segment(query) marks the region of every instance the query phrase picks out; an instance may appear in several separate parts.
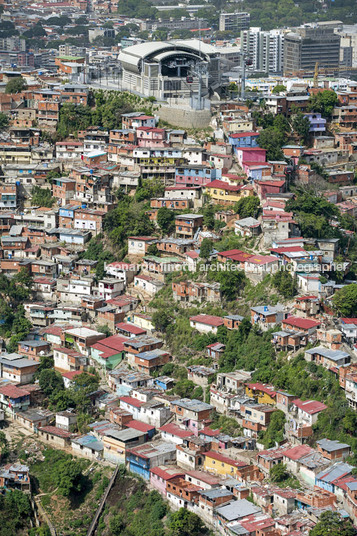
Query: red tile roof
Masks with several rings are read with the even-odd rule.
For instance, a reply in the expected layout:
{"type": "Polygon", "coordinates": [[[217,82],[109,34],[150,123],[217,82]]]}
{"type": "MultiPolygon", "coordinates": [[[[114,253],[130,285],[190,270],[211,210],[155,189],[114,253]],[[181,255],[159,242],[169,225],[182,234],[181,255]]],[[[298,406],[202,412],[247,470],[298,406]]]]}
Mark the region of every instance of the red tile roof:
{"type": "Polygon", "coordinates": [[[194,251],[190,251],[186,252],[186,256],[191,257],[189,258],[195,259],[199,258],[199,254],[196,251],[192,250],[194,251]]]}
{"type": "Polygon", "coordinates": [[[75,377],[83,373],[83,371],[69,371],[71,372],[62,373],[62,377],[66,378],[70,380],[71,380],[75,377]]]}
{"type": "Polygon", "coordinates": [[[288,457],[290,459],[295,461],[313,452],[314,451],[310,446],[306,445],[299,445],[297,446],[292,448],[285,451],[284,452],[284,456],[288,457]]]}
{"type": "Polygon", "coordinates": [[[142,115],[137,115],[139,116],[131,117],[128,119],[135,120],[149,120],[154,119],[154,116],[142,115]]]}
{"type": "Polygon", "coordinates": [[[278,262],[278,261],[277,257],[273,256],[254,255],[250,255],[249,259],[247,259],[247,262],[252,263],[257,265],[261,265],[270,264],[274,262],[278,262]]]}
{"type": "Polygon", "coordinates": [[[232,250],[224,251],[219,253],[218,255],[226,258],[233,261],[240,262],[244,262],[251,258],[252,254],[238,250],[234,249],[232,250]]]}
{"type": "Polygon", "coordinates": [[[228,137],[233,138],[238,138],[255,136],[259,136],[259,133],[257,132],[242,132],[238,133],[230,133],[229,132],[228,137]]]}
{"type": "Polygon", "coordinates": [[[254,383],[248,383],[247,386],[250,389],[254,391],[257,390],[265,393],[272,397],[276,397],[276,393],[271,386],[268,386],[258,382],[254,383]]]}
{"type": "MultiPolygon", "coordinates": [[[[77,357],[83,357],[83,354],[71,348],[61,347],[56,347],[55,349],[56,351],[70,356],[77,357]]],[[[81,372],[80,370],[79,372],[81,372]]]]}
{"type": "Polygon", "coordinates": [[[108,358],[118,354],[118,350],[116,350],[110,349],[102,345],[99,344],[101,343],[96,343],[92,345],[91,344],[91,348],[97,349],[99,353],[100,351],[100,358],[103,359],[108,359],[108,358]]]}
{"type": "Polygon", "coordinates": [[[144,329],[134,325],[127,323],[123,322],[116,324],[116,328],[136,335],[145,334],[148,332],[144,329]]]}
{"type": "Polygon", "coordinates": [[[146,236],[129,236],[131,237],[127,237],[131,240],[149,241],[158,240],[154,237],[146,236]]]}
{"type": "Polygon", "coordinates": [[[109,357],[125,350],[124,346],[124,342],[128,341],[128,338],[123,336],[118,335],[115,335],[102,339],[98,342],[90,346],[94,348],[103,353],[102,357],[106,358],[106,356],[109,357]]]}
{"type": "Polygon", "coordinates": [[[138,127],[137,130],[138,131],[154,132],[163,133],[165,132],[165,129],[156,127],[142,126],[143,127],[138,127]]]}
{"type": "Polygon", "coordinates": [[[281,187],[285,184],[285,180],[268,181],[264,181],[263,180],[259,181],[255,181],[256,184],[263,185],[273,187],[281,187]]]}
{"type": "Polygon", "coordinates": [[[217,484],[221,482],[220,478],[217,477],[209,474],[205,472],[197,470],[191,470],[186,473],[187,475],[197,479],[197,480],[201,480],[201,481],[212,485],[217,484]]]}
{"type": "Polygon", "coordinates": [[[295,399],[293,402],[294,405],[303,411],[311,415],[318,413],[328,408],[326,405],[320,402],[313,400],[302,401],[299,399],[295,399]]]}
{"type": "Polygon", "coordinates": [[[274,253],[282,254],[291,252],[295,252],[308,253],[300,246],[290,246],[286,247],[272,248],[270,251],[274,253]]]}
{"type": "Polygon", "coordinates": [[[39,430],[43,432],[47,433],[60,437],[64,438],[68,438],[72,436],[72,433],[69,432],[60,428],[53,426],[45,426],[43,427],[39,427],[39,430]]]}
{"type": "Polygon", "coordinates": [[[72,325],[64,325],[58,326],[54,325],[46,328],[41,331],[44,334],[49,334],[59,336],[61,335],[63,331],[74,328],[74,326],[72,325]]]}
{"type": "Polygon", "coordinates": [[[139,408],[145,403],[143,402],[142,402],[132,397],[128,396],[123,396],[125,397],[119,397],[120,401],[132,406],[139,408]]]}
{"type": "Polygon", "coordinates": [[[212,326],[217,327],[223,325],[224,323],[223,319],[221,317],[210,315],[200,314],[202,315],[198,315],[191,317],[190,316],[190,321],[201,323],[212,326]]]}
{"type": "Polygon", "coordinates": [[[229,258],[232,254],[233,255],[239,254],[244,252],[238,249],[231,249],[233,250],[228,250],[220,252],[219,253],[220,256],[224,256],[229,258]]]}
{"type": "Polygon", "coordinates": [[[0,394],[7,396],[14,399],[30,395],[29,391],[20,388],[14,385],[7,385],[1,388],[0,389],[0,394]]]}
{"type": "Polygon", "coordinates": [[[230,458],[224,456],[214,451],[210,451],[203,453],[204,456],[233,466],[239,468],[245,467],[249,464],[248,463],[241,461],[234,460],[230,458]]]}
{"type": "Polygon", "coordinates": [[[265,519],[258,519],[258,520],[252,516],[252,520],[248,517],[240,522],[240,523],[245,530],[249,531],[249,533],[254,533],[254,534],[259,530],[267,529],[267,528],[276,526],[275,525],[275,521],[270,517],[269,517],[265,519]]]}
{"type": "Polygon", "coordinates": [[[184,438],[189,437],[193,435],[193,432],[190,430],[184,430],[182,429],[177,425],[173,423],[169,423],[159,428],[159,431],[174,435],[180,438],[184,438]]]}
{"type": "Polygon", "coordinates": [[[308,319],[291,316],[281,322],[284,324],[290,325],[304,330],[306,329],[310,329],[314,327],[318,327],[321,323],[310,319],[308,319]]]}
{"type": "Polygon", "coordinates": [[[296,301],[302,301],[314,299],[317,299],[317,296],[309,295],[311,296],[304,296],[298,297],[297,296],[296,301]]]}
{"type": "Polygon", "coordinates": [[[185,476],[185,473],[181,472],[178,468],[176,472],[173,468],[167,467],[163,468],[163,467],[158,466],[151,469],[150,468],[150,473],[151,473],[165,480],[170,480],[177,477],[178,476],[185,476]]]}
{"type": "Polygon", "coordinates": [[[258,147],[239,147],[238,150],[241,151],[246,152],[244,151],[251,152],[251,151],[258,152],[266,152],[266,150],[262,148],[258,147]]]}
{"type": "Polygon", "coordinates": [[[226,182],[217,179],[205,185],[205,188],[207,189],[213,188],[217,188],[228,191],[237,192],[241,190],[241,186],[239,186],[231,185],[226,182]]]}
{"type": "Polygon", "coordinates": [[[152,430],[155,430],[155,427],[140,421],[134,419],[125,424],[124,426],[143,432],[148,432],[152,430]]]}

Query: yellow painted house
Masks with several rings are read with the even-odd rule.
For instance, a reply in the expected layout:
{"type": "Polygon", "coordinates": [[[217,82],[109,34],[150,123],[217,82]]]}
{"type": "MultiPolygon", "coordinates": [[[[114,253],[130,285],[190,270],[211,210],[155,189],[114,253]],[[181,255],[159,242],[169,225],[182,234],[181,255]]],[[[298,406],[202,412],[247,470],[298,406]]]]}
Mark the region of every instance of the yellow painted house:
{"type": "Polygon", "coordinates": [[[25,146],[25,144],[14,144],[13,145],[9,144],[4,144],[0,146],[0,163],[24,164],[28,164],[32,163],[32,158],[31,149],[29,145],[25,146]]]}
{"type": "Polygon", "coordinates": [[[245,389],[246,395],[254,399],[259,403],[271,405],[276,405],[276,393],[271,386],[266,385],[261,383],[250,383],[245,385],[245,389]]]}
{"type": "Polygon", "coordinates": [[[123,430],[110,429],[106,431],[106,435],[104,435],[102,439],[103,447],[103,456],[105,460],[117,464],[125,464],[126,460],[126,453],[127,449],[144,443],[146,435],[142,432],[140,432],[131,428],[127,428],[123,430]]]}
{"type": "Polygon", "coordinates": [[[223,476],[233,476],[240,470],[250,465],[242,461],[237,461],[230,458],[224,456],[217,452],[213,451],[208,452],[204,453],[205,460],[204,461],[204,470],[212,474],[223,476]]]}
{"type": "Polygon", "coordinates": [[[205,193],[209,195],[211,200],[214,204],[225,205],[233,205],[243,197],[247,197],[255,194],[251,185],[232,185],[226,182],[219,180],[215,180],[205,185],[204,189],[205,193]]]}
{"type": "Polygon", "coordinates": [[[151,316],[140,313],[134,313],[127,318],[128,321],[133,323],[135,326],[139,327],[148,331],[154,331],[154,327],[151,316]]]}

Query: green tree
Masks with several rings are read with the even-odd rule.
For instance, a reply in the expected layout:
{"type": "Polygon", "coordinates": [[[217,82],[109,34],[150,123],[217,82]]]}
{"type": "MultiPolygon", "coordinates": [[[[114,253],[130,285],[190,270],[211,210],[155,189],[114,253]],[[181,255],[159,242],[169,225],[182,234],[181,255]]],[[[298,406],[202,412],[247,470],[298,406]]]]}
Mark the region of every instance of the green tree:
{"type": "Polygon", "coordinates": [[[113,536],[120,536],[123,532],[126,526],[126,524],[122,514],[121,513],[115,515],[110,519],[109,523],[109,527],[113,536]]]}
{"type": "Polygon", "coordinates": [[[308,104],[308,110],[321,113],[326,119],[330,119],[334,108],[338,102],[338,98],[336,93],[332,90],[325,90],[310,96],[308,104]]]}
{"type": "Polygon", "coordinates": [[[295,278],[291,274],[291,273],[285,270],[280,270],[274,274],[272,280],[272,284],[279,292],[285,298],[291,298],[296,295],[297,291],[297,287],[295,278]]]}
{"type": "Polygon", "coordinates": [[[238,214],[240,219],[245,219],[243,218],[251,217],[255,218],[258,216],[260,208],[260,201],[258,197],[254,196],[248,196],[250,197],[245,197],[241,199],[235,204],[234,209],[237,214],[238,214]]]}
{"type": "Polygon", "coordinates": [[[51,395],[57,391],[64,389],[63,379],[60,373],[52,369],[43,369],[39,375],[39,383],[40,387],[46,396],[51,395]]]}
{"type": "Polygon", "coordinates": [[[293,129],[298,135],[299,136],[301,141],[305,144],[307,143],[309,138],[310,124],[308,117],[305,117],[302,112],[298,112],[293,118],[292,124],[293,128],[293,129]]]}
{"type": "Polygon", "coordinates": [[[57,137],[61,139],[66,137],[71,134],[76,134],[80,130],[84,130],[89,127],[92,123],[92,117],[91,108],[88,106],[78,105],[71,103],[64,103],[60,109],[59,120],[57,128],[57,137]]]}
{"type": "Polygon", "coordinates": [[[268,161],[278,161],[283,159],[283,154],[281,148],[286,143],[287,139],[285,135],[272,127],[268,127],[260,132],[258,139],[259,147],[266,149],[267,153],[266,156],[268,161]]]}
{"type": "Polygon", "coordinates": [[[42,188],[38,186],[34,186],[32,190],[32,204],[37,206],[51,208],[56,201],[56,199],[52,196],[51,191],[50,189],[46,188],[42,188]]]}
{"type": "Polygon", "coordinates": [[[274,94],[278,94],[287,90],[286,86],[282,84],[278,84],[273,88],[272,93],[274,94]]]}
{"type": "Polygon", "coordinates": [[[355,536],[356,532],[350,519],[346,519],[341,516],[338,512],[327,511],[322,513],[317,523],[314,528],[310,531],[309,536],[355,536]]]}
{"type": "Polygon", "coordinates": [[[277,464],[273,466],[270,470],[269,475],[272,482],[276,483],[280,483],[288,479],[289,475],[287,471],[286,465],[282,463],[277,463],[277,464]]]}
{"type": "Polygon", "coordinates": [[[202,520],[195,514],[191,512],[184,508],[180,508],[178,511],[173,513],[171,517],[170,526],[169,524],[170,532],[170,536],[200,536],[204,535],[207,531],[204,526],[202,520]]]}
{"type": "Polygon", "coordinates": [[[40,363],[39,367],[37,371],[37,375],[39,375],[42,370],[49,369],[53,369],[54,365],[54,360],[52,356],[50,355],[43,355],[45,356],[40,356],[40,363]]]}
{"type": "Polygon", "coordinates": [[[329,220],[333,217],[339,217],[339,211],[337,207],[329,202],[322,196],[313,194],[309,191],[303,191],[298,193],[295,199],[289,200],[286,206],[286,210],[294,212],[296,215],[301,228],[302,235],[306,237],[321,238],[330,238],[335,237],[338,232],[329,224],[329,220]]]}
{"type": "Polygon", "coordinates": [[[157,10],[149,1],[145,1],[145,3],[138,4],[135,0],[119,0],[118,5],[118,13],[121,15],[126,15],[130,17],[133,17],[147,19],[154,19],[157,14],[157,10]]]}
{"type": "Polygon", "coordinates": [[[29,39],[43,37],[47,36],[46,32],[42,26],[41,21],[38,21],[33,27],[23,33],[24,37],[31,38],[29,39]]]}
{"type": "Polygon", "coordinates": [[[0,112],[0,130],[3,130],[8,127],[9,123],[9,119],[8,118],[4,113],[0,112]]]}
{"type": "Polygon", "coordinates": [[[257,123],[263,125],[263,130],[259,133],[258,142],[260,147],[266,149],[267,153],[267,160],[279,160],[283,159],[282,147],[288,140],[288,134],[290,131],[290,126],[286,117],[281,114],[275,116],[272,114],[265,114],[260,117],[258,113],[257,123]]]}
{"type": "Polygon", "coordinates": [[[104,230],[108,232],[109,237],[115,245],[122,248],[126,247],[128,236],[149,236],[155,231],[153,224],[146,213],[146,208],[128,196],[126,196],[118,202],[117,208],[109,212],[104,219],[104,230]]]}
{"type": "Polygon", "coordinates": [[[147,254],[151,256],[160,256],[160,251],[159,251],[156,243],[152,244],[150,244],[147,249],[147,254]]]}
{"type": "Polygon", "coordinates": [[[211,230],[214,228],[215,220],[215,210],[213,205],[209,204],[203,209],[203,223],[207,228],[207,229],[211,230]]]}
{"type": "Polygon", "coordinates": [[[213,241],[207,238],[203,239],[200,245],[200,257],[204,259],[208,259],[213,251],[214,245],[213,241]]]}
{"type": "Polygon", "coordinates": [[[8,441],[4,432],[0,430],[0,460],[5,460],[10,452],[8,446],[8,441]]]}
{"type": "MultiPolygon", "coordinates": [[[[69,24],[72,22],[70,18],[66,16],[53,16],[55,17],[51,17],[46,20],[46,24],[56,26],[63,27],[69,24]]],[[[82,22],[77,19],[77,24],[82,24],[82,22]]]]}
{"type": "Polygon", "coordinates": [[[163,234],[170,234],[174,231],[175,225],[175,215],[174,211],[171,210],[166,207],[162,207],[158,209],[157,216],[157,222],[163,234]]]}
{"type": "Polygon", "coordinates": [[[263,434],[262,440],[265,448],[269,448],[273,447],[277,443],[282,442],[284,438],[284,434],[285,416],[284,412],[278,410],[272,414],[270,422],[266,430],[263,434]]]}
{"type": "Polygon", "coordinates": [[[168,311],[164,309],[159,309],[153,313],[152,320],[155,327],[155,329],[160,330],[158,331],[164,332],[168,326],[169,326],[172,321],[172,319],[168,311]]]}
{"type": "Polygon", "coordinates": [[[109,324],[105,324],[97,326],[97,331],[104,334],[108,337],[112,335],[112,333],[108,325],[109,324]]]}
{"type": "Polygon", "coordinates": [[[139,202],[145,200],[149,200],[152,198],[159,197],[163,196],[165,187],[162,181],[157,179],[147,179],[143,181],[140,177],[139,179],[137,188],[135,192],[135,200],[139,202]]]}
{"type": "Polygon", "coordinates": [[[83,373],[75,377],[73,381],[73,385],[68,389],[68,393],[71,399],[71,401],[77,410],[78,411],[84,413],[88,412],[91,402],[89,395],[98,389],[99,381],[98,377],[87,372],[83,372],[83,373]]]}
{"type": "Polygon", "coordinates": [[[336,291],[332,298],[333,308],[340,316],[345,317],[357,317],[357,284],[352,284],[345,286],[336,291]]]}
{"type": "Polygon", "coordinates": [[[244,272],[240,270],[236,270],[237,266],[232,264],[226,266],[227,269],[223,271],[220,270],[218,264],[211,264],[209,270],[207,274],[210,281],[215,281],[220,283],[220,289],[224,298],[229,301],[234,300],[240,292],[244,287],[246,279],[244,272]]]}
{"type": "Polygon", "coordinates": [[[27,89],[27,84],[25,80],[25,79],[20,76],[16,76],[18,77],[11,78],[7,83],[5,89],[5,93],[9,94],[20,93],[25,90],[27,89]]]}

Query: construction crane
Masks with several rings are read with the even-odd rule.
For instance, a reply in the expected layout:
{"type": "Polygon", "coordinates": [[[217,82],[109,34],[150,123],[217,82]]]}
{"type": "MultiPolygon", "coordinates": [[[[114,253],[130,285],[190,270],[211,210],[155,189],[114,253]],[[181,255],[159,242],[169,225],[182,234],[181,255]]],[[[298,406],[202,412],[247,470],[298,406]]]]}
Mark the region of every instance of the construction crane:
{"type": "MultiPolygon", "coordinates": [[[[318,76],[321,74],[326,76],[327,75],[336,76],[336,73],[346,72],[357,71],[357,67],[337,66],[333,66],[324,67],[320,66],[318,62],[316,62],[314,72],[314,88],[315,86],[315,80],[318,81],[318,76]]],[[[291,76],[298,76],[303,77],[304,75],[308,75],[312,71],[307,72],[306,70],[301,70],[293,73],[291,76]]]]}
{"type": "Polygon", "coordinates": [[[320,63],[316,62],[315,67],[313,83],[313,87],[316,88],[318,87],[318,80],[319,68],[319,64],[320,63]]]}

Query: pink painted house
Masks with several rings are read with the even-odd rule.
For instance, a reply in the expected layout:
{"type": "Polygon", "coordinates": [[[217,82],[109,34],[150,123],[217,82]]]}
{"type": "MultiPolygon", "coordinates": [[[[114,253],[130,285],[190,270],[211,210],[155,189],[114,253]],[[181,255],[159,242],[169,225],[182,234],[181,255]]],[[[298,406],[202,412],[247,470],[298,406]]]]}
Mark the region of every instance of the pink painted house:
{"type": "Polygon", "coordinates": [[[166,130],[161,128],[151,127],[137,127],[137,143],[139,147],[164,147],[166,143],[166,130]]]}
{"type": "MultiPolygon", "coordinates": [[[[263,181],[255,180],[254,183],[254,187],[258,196],[261,200],[265,200],[268,194],[277,194],[285,192],[285,188],[286,184],[285,180],[261,180],[263,181]]],[[[285,211],[281,211],[282,213],[285,211]]]]}
{"type": "Polygon", "coordinates": [[[185,473],[180,469],[175,467],[165,466],[158,466],[150,469],[150,483],[162,496],[166,497],[166,490],[167,482],[177,477],[185,477],[185,473]]]}
{"type": "Polygon", "coordinates": [[[242,147],[236,149],[236,153],[238,162],[243,169],[243,164],[253,163],[257,164],[266,162],[266,150],[261,148],[255,147],[248,147],[244,148],[242,147]]]}

